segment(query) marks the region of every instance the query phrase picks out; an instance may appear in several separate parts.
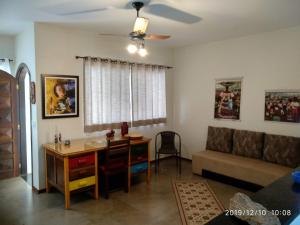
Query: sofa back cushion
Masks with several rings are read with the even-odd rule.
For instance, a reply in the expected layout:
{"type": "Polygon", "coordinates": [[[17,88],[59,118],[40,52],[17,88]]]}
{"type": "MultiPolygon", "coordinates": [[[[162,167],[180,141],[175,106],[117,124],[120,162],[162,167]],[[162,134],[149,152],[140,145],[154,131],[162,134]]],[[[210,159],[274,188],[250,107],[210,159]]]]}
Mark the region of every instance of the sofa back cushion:
{"type": "Polygon", "coordinates": [[[276,135],[266,134],[265,137],[264,149],[263,154],[263,159],[267,161],[287,166],[294,168],[300,165],[300,138],[293,137],[287,136],[276,135]]]}
{"type": "Polygon", "coordinates": [[[260,159],[262,158],[263,149],[264,145],[264,133],[260,132],[249,131],[243,130],[235,130],[233,136],[233,154],[248,157],[260,159]]]}
{"type": "Polygon", "coordinates": [[[208,129],[208,134],[206,146],[206,149],[211,150],[229,153],[233,152],[232,151],[233,130],[233,129],[217,127],[213,127],[209,126],[208,129]]]}

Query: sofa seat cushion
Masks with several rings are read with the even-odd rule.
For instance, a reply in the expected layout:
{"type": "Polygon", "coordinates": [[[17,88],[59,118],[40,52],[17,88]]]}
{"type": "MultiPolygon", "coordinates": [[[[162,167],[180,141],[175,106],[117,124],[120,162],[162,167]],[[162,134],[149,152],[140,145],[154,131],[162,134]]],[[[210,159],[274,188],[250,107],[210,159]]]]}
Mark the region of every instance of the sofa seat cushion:
{"type": "Polygon", "coordinates": [[[264,133],[244,130],[235,130],[233,136],[233,154],[252,158],[262,159],[263,148],[264,146],[264,133]]]}
{"type": "Polygon", "coordinates": [[[200,175],[202,174],[202,170],[206,170],[224,175],[238,179],[256,184],[263,186],[267,186],[279,178],[291,172],[292,170],[291,168],[280,165],[267,162],[262,160],[250,158],[219,152],[207,150],[193,154],[192,159],[193,172],[200,175]]]}
{"type": "Polygon", "coordinates": [[[217,127],[213,127],[209,126],[208,129],[208,134],[207,139],[206,148],[211,150],[216,151],[231,153],[232,151],[233,133],[233,129],[217,127]]]}
{"type": "Polygon", "coordinates": [[[286,166],[290,166],[288,167],[294,168],[300,165],[300,138],[293,137],[289,136],[276,135],[266,134],[264,144],[263,159],[269,162],[277,163],[286,166]]]}

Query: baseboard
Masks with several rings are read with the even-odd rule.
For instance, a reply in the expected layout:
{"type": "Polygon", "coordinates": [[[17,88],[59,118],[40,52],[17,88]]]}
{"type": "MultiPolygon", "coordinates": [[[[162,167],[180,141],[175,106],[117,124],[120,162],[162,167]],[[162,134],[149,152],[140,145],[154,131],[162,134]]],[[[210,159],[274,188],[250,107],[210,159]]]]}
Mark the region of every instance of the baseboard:
{"type": "MultiPolygon", "coordinates": [[[[172,158],[173,158],[177,157],[174,155],[170,155],[163,158],[160,158],[160,161],[172,158]]],[[[181,160],[192,162],[192,160],[187,158],[181,157],[181,160]]],[[[155,164],[155,159],[150,161],[152,165],[154,162],[155,164]]]]}
{"type": "MultiPolygon", "coordinates": [[[[169,155],[171,156],[165,156],[167,157],[160,158],[160,162],[161,161],[175,157],[176,156],[169,155]]],[[[151,164],[155,163],[156,160],[155,159],[153,160],[150,161],[151,164]]]]}
{"type": "Polygon", "coordinates": [[[38,189],[33,186],[32,185],[32,190],[33,192],[38,194],[45,193],[46,192],[46,188],[42,189],[38,189]]]}

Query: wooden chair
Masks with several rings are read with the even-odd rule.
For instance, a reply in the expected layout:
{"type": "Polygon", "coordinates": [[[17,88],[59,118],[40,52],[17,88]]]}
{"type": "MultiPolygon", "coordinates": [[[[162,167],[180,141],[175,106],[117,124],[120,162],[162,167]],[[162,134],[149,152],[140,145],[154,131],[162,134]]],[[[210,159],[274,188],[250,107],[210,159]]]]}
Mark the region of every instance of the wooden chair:
{"type": "Polygon", "coordinates": [[[171,131],[165,131],[158,133],[155,138],[155,151],[156,149],[155,156],[155,169],[156,175],[158,172],[160,154],[165,154],[174,155],[176,158],[176,166],[178,171],[179,169],[179,174],[181,174],[181,138],[179,134],[175,132],[171,131]],[[159,135],[161,138],[161,144],[162,145],[158,146],[158,139],[159,135]],[[178,140],[178,148],[176,148],[175,140],[177,136],[178,140]]]}
{"type": "Polygon", "coordinates": [[[100,172],[103,176],[104,174],[105,190],[105,198],[108,199],[109,197],[109,178],[112,176],[118,175],[122,175],[124,178],[124,191],[128,193],[128,173],[129,157],[130,141],[129,139],[125,139],[119,140],[108,139],[108,144],[107,149],[105,153],[104,161],[100,165],[100,172]]]}

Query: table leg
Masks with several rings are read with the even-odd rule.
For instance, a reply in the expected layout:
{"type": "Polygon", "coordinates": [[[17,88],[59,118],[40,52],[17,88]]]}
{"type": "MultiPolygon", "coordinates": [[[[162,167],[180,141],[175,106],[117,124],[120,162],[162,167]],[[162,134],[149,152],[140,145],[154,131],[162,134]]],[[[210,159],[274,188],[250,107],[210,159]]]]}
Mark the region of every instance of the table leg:
{"type": "Polygon", "coordinates": [[[130,192],[131,186],[131,150],[130,148],[128,159],[128,183],[127,181],[128,188],[128,192],[130,192]]]}
{"type": "Polygon", "coordinates": [[[95,191],[94,196],[97,201],[99,198],[99,182],[98,184],[99,180],[98,167],[98,154],[96,150],[95,155],[95,180],[96,178],[95,183],[95,191]]]}
{"type": "Polygon", "coordinates": [[[150,184],[151,174],[151,167],[150,152],[150,141],[148,144],[148,164],[147,179],[147,183],[150,184]]]}
{"type": "Polygon", "coordinates": [[[65,194],[64,192],[65,196],[65,208],[68,209],[70,208],[70,199],[69,182],[69,161],[68,157],[64,157],[64,178],[65,194]]]}
{"type": "Polygon", "coordinates": [[[48,181],[48,177],[47,164],[47,149],[44,149],[45,153],[45,168],[46,182],[46,191],[48,194],[50,190],[50,186],[48,181]]]}

